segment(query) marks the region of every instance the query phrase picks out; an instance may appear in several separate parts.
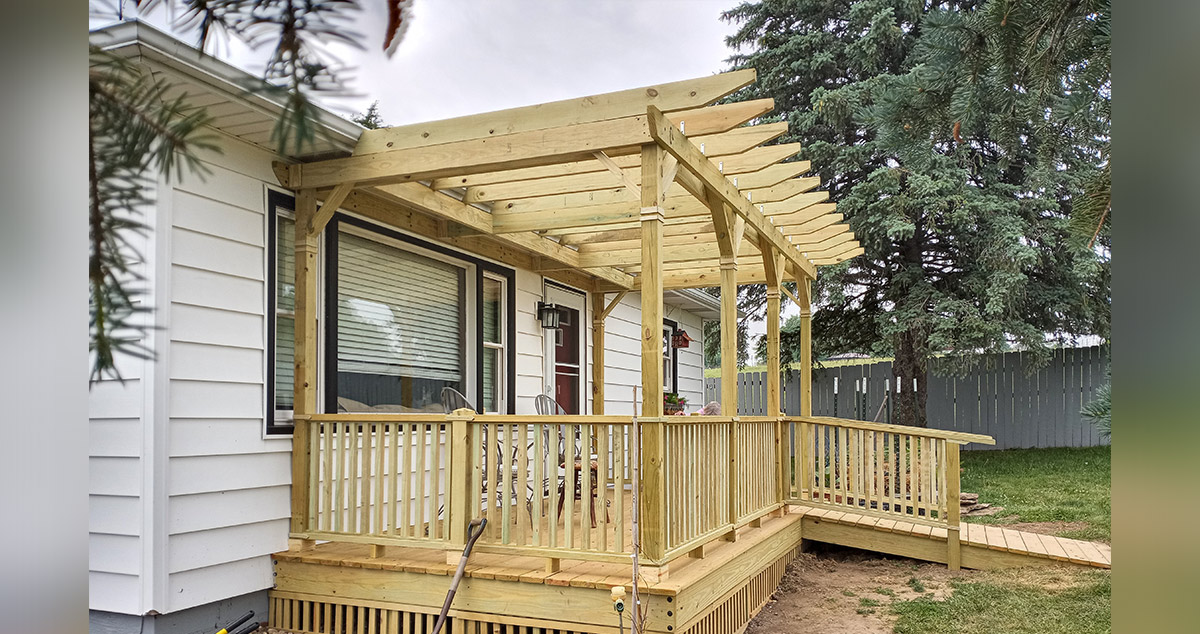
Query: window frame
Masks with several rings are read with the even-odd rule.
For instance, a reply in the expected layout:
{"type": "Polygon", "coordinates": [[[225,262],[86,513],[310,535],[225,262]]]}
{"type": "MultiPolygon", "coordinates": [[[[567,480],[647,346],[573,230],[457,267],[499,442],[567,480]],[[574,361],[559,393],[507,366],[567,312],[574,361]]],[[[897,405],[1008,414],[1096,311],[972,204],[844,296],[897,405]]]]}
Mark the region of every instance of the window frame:
{"type": "MultiPolygon", "coordinates": [[[[266,251],[264,262],[266,270],[265,304],[264,317],[266,328],[264,345],[266,366],[265,397],[265,433],[267,437],[289,436],[294,432],[294,407],[289,409],[279,409],[276,404],[276,348],[278,305],[277,288],[279,273],[278,259],[279,219],[280,214],[295,222],[295,197],[290,194],[267,188],[266,251]]],[[[321,289],[318,289],[318,298],[322,298],[321,289]]]]}
{"type": "Polygon", "coordinates": [[[666,336],[666,344],[665,348],[669,353],[663,356],[664,361],[669,358],[670,362],[670,381],[664,380],[663,392],[678,394],[678,351],[673,345],[672,341],[675,334],[678,329],[678,322],[664,318],[663,323],[663,330],[666,336]]]}
{"type": "Polygon", "coordinates": [[[481,334],[480,343],[481,368],[479,373],[480,389],[479,407],[487,413],[512,413],[508,404],[513,400],[509,396],[510,377],[508,360],[510,346],[509,325],[516,321],[510,317],[511,302],[508,291],[510,286],[509,279],[492,271],[484,271],[481,277],[480,298],[480,315],[482,315],[483,284],[486,279],[501,283],[501,307],[499,313],[500,324],[498,325],[499,343],[488,342],[482,335],[482,316],[479,321],[481,334]],[[484,406],[483,385],[482,356],[489,350],[499,350],[502,362],[497,365],[497,400],[500,405],[495,412],[487,412],[484,406]]]}

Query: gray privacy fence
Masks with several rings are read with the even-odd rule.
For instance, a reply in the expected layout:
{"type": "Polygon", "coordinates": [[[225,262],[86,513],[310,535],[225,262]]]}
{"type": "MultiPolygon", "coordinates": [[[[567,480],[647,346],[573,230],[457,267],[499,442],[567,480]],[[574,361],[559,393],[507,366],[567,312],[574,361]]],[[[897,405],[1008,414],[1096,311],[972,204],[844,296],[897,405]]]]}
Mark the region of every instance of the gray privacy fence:
{"type": "MultiPolygon", "coordinates": [[[[1091,399],[1095,389],[1104,383],[1109,354],[1108,346],[1056,349],[1049,364],[1031,374],[1026,371],[1026,354],[1019,352],[990,355],[962,378],[939,376],[933,367],[928,374],[927,420],[929,428],[990,435],[996,439],[995,447],[972,445],[968,449],[989,449],[1092,446],[1106,443],[1079,411],[1091,399]]],[[[891,422],[891,392],[914,389],[912,377],[894,378],[890,361],[813,370],[812,411],[815,416],[829,416],[868,421],[891,422]]],[[[750,372],[738,374],[739,411],[740,415],[766,415],[766,372],[750,372]]],[[[799,372],[789,372],[782,385],[782,411],[794,414],[800,411],[799,372]]],[[[721,378],[705,378],[705,401],[720,400],[721,378]]]]}

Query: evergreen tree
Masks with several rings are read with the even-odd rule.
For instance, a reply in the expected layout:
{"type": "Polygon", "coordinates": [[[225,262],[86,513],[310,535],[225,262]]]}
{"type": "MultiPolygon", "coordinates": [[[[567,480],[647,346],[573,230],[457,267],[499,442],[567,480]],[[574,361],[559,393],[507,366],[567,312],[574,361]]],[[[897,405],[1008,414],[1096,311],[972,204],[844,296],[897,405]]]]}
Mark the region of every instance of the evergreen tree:
{"type": "Polygon", "coordinates": [[[379,102],[376,100],[370,105],[366,111],[351,118],[351,121],[367,129],[380,129],[388,126],[383,121],[378,111],[379,102]]]}
{"type": "MultiPolygon", "coordinates": [[[[917,390],[900,392],[895,412],[902,423],[925,426],[926,368],[933,354],[948,354],[947,370],[964,369],[981,354],[1019,346],[1046,357],[1048,341],[1083,334],[1107,334],[1109,297],[1107,259],[1072,237],[1071,208],[1107,170],[1107,105],[1106,54],[1105,46],[1090,48],[1077,42],[1102,39],[1108,23],[1088,7],[1072,9],[1062,2],[1059,14],[1071,25],[1051,24],[1075,43],[1067,54],[1053,35],[1042,48],[1026,45],[1047,27],[1043,18],[1021,17],[1029,32],[999,38],[982,27],[1009,29],[999,23],[1019,13],[1019,3],[987,0],[935,4],[897,0],[768,0],[739,6],[724,15],[740,27],[728,43],[742,51],[730,58],[734,68],[756,67],[760,80],[739,97],[774,97],[778,117],[786,117],[791,129],[779,142],[799,142],[857,236],[866,254],[822,270],[815,288],[814,353],[854,352],[893,357],[896,377],[917,378],[917,390]],[[1054,66],[1069,94],[1033,81],[1038,64],[1054,66]]],[[[757,313],[764,302],[762,286],[747,289],[743,309],[757,313]]]]}
{"type": "MultiPolygon", "coordinates": [[[[128,62],[94,47],[90,49],[89,195],[90,256],[89,261],[91,379],[121,378],[114,363],[119,354],[146,356],[144,321],[136,316],[149,309],[138,302],[140,278],[136,271],[140,255],[130,240],[145,229],[139,219],[140,208],[152,203],[145,190],[155,174],[169,175],[181,168],[202,177],[194,153],[201,148],[216,149],[201,131],[210,118],[203,108],[190,108],[183,99],[167,100],[172,81],[147,75],[128,62]]],[[[199,49],[206,49],[213,36],[235,37],[251,45],[272,45],[262,82],[248,89],[271,96],[284,105],[271,136],[281,154],[299,154],[314,144],[320,126],[315,97],[342,93],[345,71],[324,49],[332,41],[359,47],[359,35],[345,28],[358,7],[353,0],[136,0],[137,10],[148,11],[163,4],[175,19],[174,28],[195,35],[199,49]]],[[[411,16],[411,2],[389,7],[386,46],[389,56],[395,49],[411,16]]],[[[113,6],[91,3],[92,16],[125,19],[123,2],[113,6]]]]}

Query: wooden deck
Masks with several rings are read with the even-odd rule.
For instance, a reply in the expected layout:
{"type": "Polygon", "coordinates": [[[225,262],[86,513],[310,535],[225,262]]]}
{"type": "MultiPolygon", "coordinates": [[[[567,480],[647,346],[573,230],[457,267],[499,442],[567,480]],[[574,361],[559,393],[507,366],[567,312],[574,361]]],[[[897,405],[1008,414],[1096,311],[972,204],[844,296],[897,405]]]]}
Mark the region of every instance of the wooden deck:
{"type": "MultiPolygon", "coordinates": [[[[785,515],[764,517],[760,526],[742,526],[735,541],[720,540],[706,545],[701,553],[672,562],[667,580],[639,584],[647,610],[647,631],[674,634],[719,634],[739,631],[769,599],[804,540],[827,542],[942,563],[947,561],[947,529],[836,511],[790,505],[785,515]]],[[[311,548],[297,548],[275,555],[276,587],[272,594],[270,625],[285,631],[322,634],[417,634],[429,631],[457,566],[448,562],[447,550],[387,546],[373,558],[370,544],[323,543],[311,548]]],[[[602,634],[618,631],[608,592],[615,586],[630,588],[629,565],[608,562],[563,560],[558,571],[548,571],[545,558],[480,552],[472,554],[454,604],[452,632],[492,632],[602,634]]],[[[962,566],[973,568],[1066,564],[1108,568],[1112,565],[1109,545],[973,524],[963,524],[961,540],[962,566]]]]}

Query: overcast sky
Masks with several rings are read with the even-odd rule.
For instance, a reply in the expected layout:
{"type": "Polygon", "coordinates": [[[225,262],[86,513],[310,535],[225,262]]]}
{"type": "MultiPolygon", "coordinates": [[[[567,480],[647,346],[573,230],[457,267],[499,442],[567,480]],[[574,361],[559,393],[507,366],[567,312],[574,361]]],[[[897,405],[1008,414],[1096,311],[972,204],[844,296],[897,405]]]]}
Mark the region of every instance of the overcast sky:
{"type": "MultiPolygon", "coordinates": [[[[737,5],[739,0],[414,0],[415,18],[395,55],[389,60],[382,51],[386,9],[383,0],[364,0],[359,18],[349,28],[361,34],[366,50],[337,46],[330,49],[340,62],[354,69],[349,86],[358,96],[323,101],[329,109],[349,117],[377,100],[384,123],[392,125],[434,120],[705,76],[724,70],[731,51],[724,43],[735,27],[719,19],[722,11],[737,5]]],[[[237,42],[227,42],[208,52],[252,73],[261,74],[264,51],[252,51],[237,42]]],[[[163,9],[142,18],[192,44],[195,36],[172,30],[163,9]]],[[[761,321],[751,325],[752,336],[762,335],[765,327],[761,321]]],[[[796,314],[796,307],[785,301],[784,315],[796,314]]]]}
{"type": "MultiPolygon", "coordinates": [[[[387,5],[381,0],[365,0],[358,18],[350,28],[361,35],[365,51],[339,46],[329,48],[339,61],[353,68],[351,87],[359,96],[323,102],[332,110],[346,115],[361,111],[377,99],[384,122],[393,125],[446,118],[705,76],[722,71],[730,51],[723,41],[735,28],[719,19],[722,10],[738,5],[737,0],[414,0],[415,16],[403,42],[391,60],[382,51],[387,5]]],[[[258,75],[266,51],[254,52],[234,41],[209,52],[258,75]]],[[[142,19],[169,30],[165,10],[159,9],[142,19]]],[[[182,40],[193,41],[191,35],[175,32],[182,40]]]]}

